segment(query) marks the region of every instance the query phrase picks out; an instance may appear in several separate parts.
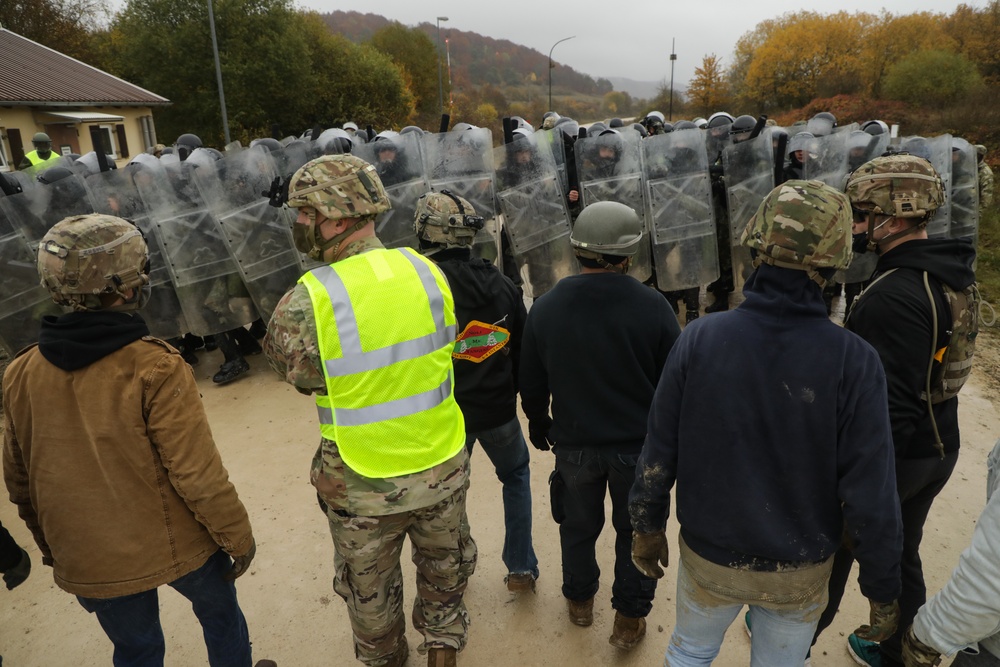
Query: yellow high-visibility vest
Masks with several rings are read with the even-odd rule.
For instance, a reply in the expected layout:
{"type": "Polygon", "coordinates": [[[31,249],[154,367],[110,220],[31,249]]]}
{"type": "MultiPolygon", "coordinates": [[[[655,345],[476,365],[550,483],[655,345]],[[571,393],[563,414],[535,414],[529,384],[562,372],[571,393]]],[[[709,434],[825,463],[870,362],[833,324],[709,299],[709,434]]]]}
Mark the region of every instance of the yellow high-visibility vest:
{"type": "Polygon", "coordinates": [[[25,157],[31,164],[32,169],[39,170],[43,168],[46,164],[54,162],[58,160],[62,157],[62,155],[52,150],[48,159],[43,159],[39,157],[37,149],[25,154],[25,157]]]}
{"type": "Polygon", "coordinates": [[[455,456],[465,444],[464,418],[454,398],[451,354],[457,332],[453,296],[444,276],[434,264],[409,248],[395,250],[375,249],[311,271],[299,278],[310,294],[328,395],[316,397],[322,437],[336,442],[343,461],[354,471],[368,478],[394,477],[424,471],[455,456]]]}

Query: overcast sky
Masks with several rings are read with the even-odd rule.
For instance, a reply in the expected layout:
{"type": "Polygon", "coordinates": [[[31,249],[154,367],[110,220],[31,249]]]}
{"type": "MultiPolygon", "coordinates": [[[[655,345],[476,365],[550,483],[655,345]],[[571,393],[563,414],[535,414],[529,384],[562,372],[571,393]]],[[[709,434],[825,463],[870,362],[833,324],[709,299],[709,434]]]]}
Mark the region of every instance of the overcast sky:
{"type": "MultiPolygon", "coordinates": [[[[443,39],[449,27],[519,43],[547,54],[555,42],[566,37],[576,37],[555,47],[553,59],[595,77],[622,76],[638,80],[669,80],[671,40],[676,37],[675,87],[684,89],[705,54],[716,53],[728,67],[736,40],[762,20],[805,9],[830,13],[834,10],[878,12],[882,7],[895,14],[928,11],[951,13],[959,3],[952,0],[885,0],[880,3],[845,0],[835,3],[807,3],[789,0],[689,0],[685,2],[594,2],[589,0],[573,3],[550,0],[502,0],[488,3],[465,0],[431,0],[425,3],[408,0],[295,0],[298,6],[326,13],[338,10],[378,14],[411,26],[424,22],[434,23],[437,15],[450,18],[441,24],[443,39]]],[[[966,0],[966,4],[983,7],[985,0],[966,0]]]]}

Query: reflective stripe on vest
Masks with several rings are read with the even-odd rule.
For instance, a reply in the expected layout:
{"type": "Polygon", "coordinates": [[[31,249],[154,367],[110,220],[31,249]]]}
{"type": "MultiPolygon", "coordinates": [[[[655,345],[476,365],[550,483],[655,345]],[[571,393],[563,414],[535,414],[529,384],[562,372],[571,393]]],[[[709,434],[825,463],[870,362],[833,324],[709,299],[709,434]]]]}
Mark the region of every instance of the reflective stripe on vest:
{"type": "Polygon", "coordinates": [[[393,477],[425,470],[454,456],[465,443],[464,422],[453,395],[451,356],[456,333],[453,299],[444,276],[433,264],[410,249],[394,250],[373,250],[312,271],[299,279],[309,291],[316,320],[319,346],[328,395],[315,397],[322,436],[336,442],[346,464],[361,475],[376,478],[393,477]]]}

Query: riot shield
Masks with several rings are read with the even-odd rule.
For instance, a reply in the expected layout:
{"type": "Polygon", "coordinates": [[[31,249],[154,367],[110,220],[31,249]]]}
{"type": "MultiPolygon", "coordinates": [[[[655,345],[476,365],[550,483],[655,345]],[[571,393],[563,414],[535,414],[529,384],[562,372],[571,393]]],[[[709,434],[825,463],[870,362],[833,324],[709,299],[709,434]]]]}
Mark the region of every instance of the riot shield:
{"type": "Polygon", "coordinates": [[[424,134],[420,138],[430,189],[439,192],[446,189],[466,199],[486,222],[474,241],[473,254],[496,262],[499,257],[499,224],[497,220],[495,206],[494,166],[492,156],[492,136],[490,131],[484,127],[437,134],[424,134]]]}
{"type": "MultiPolygon", "coordinates": [[[[281,150],[271,152],[270,156],[275,166],[276,171],[282,182],[290,180],[294,173],[306,163],[322,155],[321,151],[316,142],[298,139],[289,139],[281,150]]],[[[298,213],[293,209],[284,210],[289,221],[286,230],[287,243],[292,249],[301,274],[324,264],[310,258],[295,249],[291,230],[298,213]]]]}
{"type": "MultiPolygon", "coordinates": [[[[615,201],[633,208],[640,217],[644,236],[648,235],[649,225],[646,216],[642,179],[641,152],[637,133],[623,135],[612,131],[598,136],[579,139],[575,145],[576,162],[581,194],[584,206],[599,201],[615,201]]],[[[646,281],[652,274],[650,244],[644,239],[633,259],[629,274],[642,282],[646,281]]]]}
{"type": "Polygon", "coordinates": [[[158,165],[146,165],[132,164],[121,170],[115,170],[96,174],[86,179],[86,185],[95,204],[95,212],[118,216],[134,222],[142,232],[149,251],[150,281],[150,298],[140,313],[154,336],[165,339],[181,336],[189,330],[167,266],[167,262],[150,216],[136,186],[136,180],[152,181],[164,176],[158,165]]]}
{"type": "Polygon", "coordinates": [[[950,234],[951,238],[962,238],[975,244],[977,239],[979,216],[978,160],[975,148],[964,139],[955,137],[952,141],[951,162],[951,221],[950,234]]]}
{"type": "Polygon", "coordinates": [[[387,248],[410,247],[415,249],[419,248],[414,226],[415,211],[417,199],[431,189],[425,177],[419,137],[414,132],[390,137],[383,136],[368,144],[355,143],[353,153],[373,165],[376,169],[388,194],[392,208],[378,216],[376,223],[376,235],[387,248]]]}
{"type": "Polygon", "coordinates": [[[647,218],[649,224],[653,266],[658,288],[662,291],[682,290],[710,283],[719,277],[720,271],[707,154],[704,133],[688,130],[652,136],[641,142],[645,174],[647,218]]]}
{"type": "Polygon", "coordinates": [[[946,134],[930,138],[926,138],[917,136],[905,137],[899,142],[899,150],[905,152],[922,157],[930,161],[935,170],[940,176],[945,194],[945,202],[932,216],[927,226],[927,233],[930,238],[946,238],[950,236],[951,224],[951,189],[952,167],[951,149],[952,141],[951,135],[946,134]]]}
{"type": "Polygon", "coordinates": [[[162,177],[152,182],[136,181],[137,188],[155,224],[154,228],[166,258],[169,272],[191,332],[203,336],[221,333],[252,322],[258,317],[235,262],[231,257],[219,225],[196,187],[193,173],[195,169],[182,163],[165,166],[162,177]]]}
{"type": "Polygon", "coordinates": [[[548,142],[535,140],[535,135],[499,147],[493,151],[498,191],[497,195],[503,217],[503,226],[510,238],[514,257],[524,280],[525,291],[528,296],[536,298],[549,291],[561,278],[578,273],[578,264],[569,241],[570,219],[559,185],[556,161],[548,142]]]}
{"type": "Polygon", "coordinates": [[[817,180],[841,191],[845,189],[847,175],[849,171],[849,160],[852,143],[851,133],[847,132],[835,132],[817,138],[811,143],[816,154],[811,154],[804,164],[803,175],[806,180],[817,180]]]}
{"type": "Polygon", "coordinates": [[[729,146],[723,153],[723,160],[731,238],[734,289],[738,291],[752,272],[749,252],[741,243],[742,234],[750,219],[765,198],[774,187],[774,176],[773,151],[770,137],[766,134],[753,139],[729,146]]]}
{"type": "Polygon", "coordinates": [[[36,267],[35,254],[20,231],[22,224],[15,219],[16,211],[6,203],[9,197],[0,198],[0,345],[11,358],[21,349],[37,341],[41,319],[45,315],[60,315],[64,311],[52,301],[48,291],[40,285],[40,279],[36,267]]]}
{"type": "Polygon", "coordinates": [[[248,292],[260,316],[269,318],[279,300],[301,275],[296,259],[296,250],[288,243],[287,231],[291,209],[273,207],[260,193],[266,191],[277,174],[275,165],[267,151],[261,148],[253,148],[231,154],[209,166],[201,167],[195,171],[195,180],[203,200],[209,203],[248,292]]]}
{"type": "MultiPolygon", "coordinates": [[[[862,131],[855,131],[850,134],[848,154],[848,173],[851,173],[867,162],[884,154],[889,145],[890,138],[887,134],[871,135],[862,131]]],[[[845,186],[842,190],[846,189],[846,181],[845,186]]]]}
{"type": "Polygon", "coordinates": [[[14,212],[16,222],[21,226],[20,231],[31,246],[35,248],[46,232],[54,225],[66,217],[94,212],[93,202],[89,199],[82,176],[75,174],[49,184],[38,184],[17,194],[3,198],[14,212]]]}

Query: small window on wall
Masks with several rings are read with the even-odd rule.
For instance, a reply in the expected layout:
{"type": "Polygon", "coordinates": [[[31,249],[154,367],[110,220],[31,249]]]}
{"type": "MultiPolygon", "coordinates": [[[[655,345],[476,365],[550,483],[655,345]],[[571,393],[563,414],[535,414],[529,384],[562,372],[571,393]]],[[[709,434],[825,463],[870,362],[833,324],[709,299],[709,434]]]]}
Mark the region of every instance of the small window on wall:
{"type": "MultiPolygon", "coordinates": [[[[119,156],[116,148],[115,137],[116,134],[112,126],[101,125],[96,127],[96,138],[92,133],[92,137],[96,140],[99,138],[100,143],[104,146],[106,153],[112,155],[117,159],[119,156]]],[[[95,151],[97,150],[95,144],[95,151]]]]}
{"type": "Polygon", "coordinates": [[[119,152],[119,158],[129,158],[129,153],[125,128],[124,124],[117,124],[115,127],[115,132],[118,144],[119,152]]]}
{"type": "Polygon", "coordinates": [[[0,171],[10,171],[10,166],[8,160],[8,145],[6,128],[0,127],[0,171]]]}

